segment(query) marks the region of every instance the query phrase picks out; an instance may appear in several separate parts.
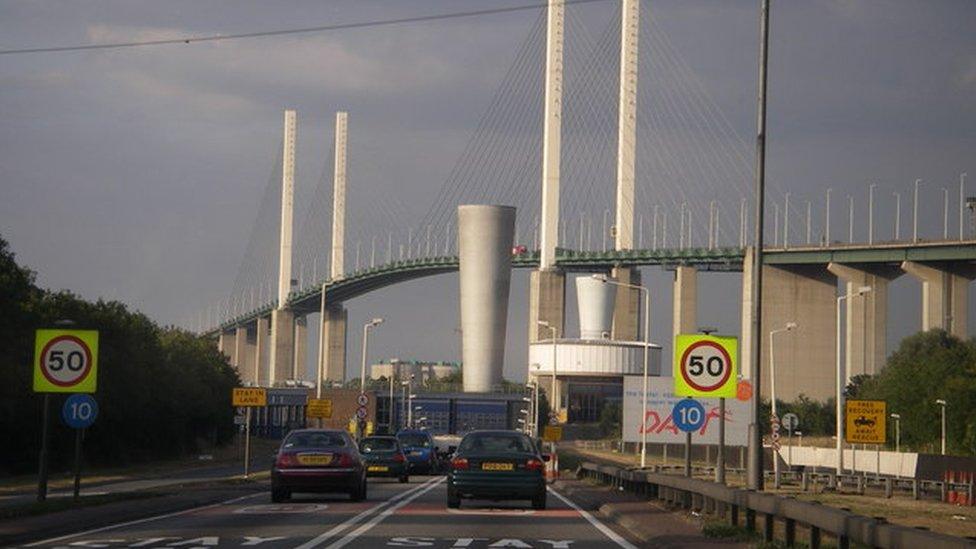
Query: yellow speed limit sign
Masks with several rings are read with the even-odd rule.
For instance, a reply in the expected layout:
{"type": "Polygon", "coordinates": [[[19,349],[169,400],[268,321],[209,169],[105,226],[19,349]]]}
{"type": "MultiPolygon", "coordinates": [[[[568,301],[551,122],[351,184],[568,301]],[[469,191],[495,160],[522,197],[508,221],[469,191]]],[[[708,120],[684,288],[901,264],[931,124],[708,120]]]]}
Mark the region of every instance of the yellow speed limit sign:
{"type": "Polygon", "coordinates": [[[675,339],[674,369],[673,374],[675,387],[674,392],[675,396],[708,397],[718,397],[735,398],[737,388],[737,363],[738,343],[737,338],[729,336],[717,336],[698,334],[678,334],[675,339]]]}
{"type": "Polygon", "coordinates": [[[33,385],[34,392],[51,393],[95,393],[97,386],[98,346],[98,331],[90,330],[73,330],[41,329],[36,331],[33,385]]]}

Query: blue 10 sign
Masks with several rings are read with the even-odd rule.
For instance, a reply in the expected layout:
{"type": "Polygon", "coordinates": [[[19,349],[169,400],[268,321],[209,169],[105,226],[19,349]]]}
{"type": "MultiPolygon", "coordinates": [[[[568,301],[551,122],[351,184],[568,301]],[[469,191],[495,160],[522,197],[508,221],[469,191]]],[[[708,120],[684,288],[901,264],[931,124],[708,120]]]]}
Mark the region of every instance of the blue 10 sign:
{"type": "Polygon", "coordinates": [[[72,428],[79,429],[89,428],[94,422],[98,414],[98,407],[94,398],[87,394],[73,394],[66,400],[62,410],[62,417],[66,425],[72,428]]]}
{"type": "Polygon", "coordinates": [[[680,430],[684,432],[691,432],[700,429],[705,421],[705,410],[702,404],[695,400],[687,398],[676,403],[672,411],[672,420],[675,426],[680,430]]]}

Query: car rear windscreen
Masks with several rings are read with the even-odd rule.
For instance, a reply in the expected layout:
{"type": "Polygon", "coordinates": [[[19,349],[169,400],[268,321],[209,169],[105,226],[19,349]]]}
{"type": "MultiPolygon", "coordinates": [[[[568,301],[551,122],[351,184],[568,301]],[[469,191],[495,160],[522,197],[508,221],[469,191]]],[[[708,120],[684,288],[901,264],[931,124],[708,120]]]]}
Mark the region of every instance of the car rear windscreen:
{"type": "Polygon", "coordinates": [[[418,434],[402,434],[397,437],[404,447],[415,447],[426,448],[430,446],[430,441],[426,436],[418,434]]]}
{"type": "Polygon", "coordinates": [[[466,436],[462,441],[458,449],[458,453],[490,453],[499,452],[504,453],[509,452],[526,453],[530,453],[534,452],[531,442],[526,436],[518,434],[498,433],[474,433],[466,436]]]}
{"type": "Polygon", "coordinates": [[[283,448],[327,448],[342,447],[346,445],[345,439],[341,434],[335,433],[307,432],[302,433],[293,433],[288,436],[283,444],[283,448]]]}
{"type": "Polygon", "coordinates": [[[365,454],[381,452],[391,452],[396,450],[397,446],[397,441],[393,439],[366,439],[360,443],[360,451],[365,454]]]}

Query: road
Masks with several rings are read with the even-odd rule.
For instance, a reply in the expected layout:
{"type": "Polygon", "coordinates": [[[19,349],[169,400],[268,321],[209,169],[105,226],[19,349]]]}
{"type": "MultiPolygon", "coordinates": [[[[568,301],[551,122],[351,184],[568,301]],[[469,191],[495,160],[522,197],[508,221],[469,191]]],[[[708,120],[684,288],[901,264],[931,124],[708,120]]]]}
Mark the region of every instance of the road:
{"type": "Polygon", "coordinates": [[[534,512],[525,502],[464,501],[460,510],[447,510],[445,477],[413,477],[408,485],[386,480],[371,480],[367,502],[351,503],[345,495],[305,496],[300,494],[287,504],[270,504],[267,491],[247,495],[217,504],[29,544],[25,547],[234,547],[356,549],[381,547],[478,548],[547,548],[552,549],[631,548],[640,546],[586,512],[557,492],[550,491],[548,509],[534,512]]]}

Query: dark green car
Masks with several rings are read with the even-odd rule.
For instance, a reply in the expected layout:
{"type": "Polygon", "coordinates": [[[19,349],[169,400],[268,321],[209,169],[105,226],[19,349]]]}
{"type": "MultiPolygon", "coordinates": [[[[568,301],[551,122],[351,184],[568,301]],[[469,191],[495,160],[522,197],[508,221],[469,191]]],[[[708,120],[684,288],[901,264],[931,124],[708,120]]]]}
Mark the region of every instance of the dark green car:
{"type": "Polygon", "coordinates": [[[366,466],[366,475],[370,477],[391,477],[398,478],[401,483],[405,483],[409,481],[408,473],[409,467],[406,457],[397,438],[393,436],[371,436],[360,440],[359,450],[366,466]]]}
{"type": "Polygon", "coordinates": [[[545,509],[547,494],[544,471],[549,455],[540,453],[537,447],[529,437],[519,431],[476,431],[466,435],[461,441],[452,460],[447,482],[447,504],[449,508],[458,508],[462,498],[498,500],[529,499],[534,509],[545,509]]]}

